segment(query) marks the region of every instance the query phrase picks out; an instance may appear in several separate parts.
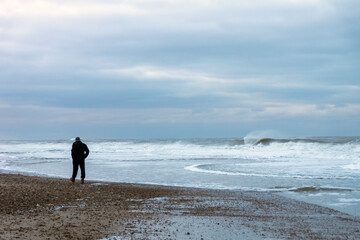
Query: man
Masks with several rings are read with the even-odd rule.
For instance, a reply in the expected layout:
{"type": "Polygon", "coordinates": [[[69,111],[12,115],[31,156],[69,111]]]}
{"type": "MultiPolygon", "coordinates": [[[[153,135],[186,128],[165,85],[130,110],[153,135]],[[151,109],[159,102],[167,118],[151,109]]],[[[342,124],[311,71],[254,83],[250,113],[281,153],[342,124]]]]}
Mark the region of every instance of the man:
{"type": "Polygon", "coordinates": [[[89,154],[89,150],[86,144],[82,143],[79,137],[76,137],[75,142],[73,143],[71,152],[73,161],[73,173],[71,178],[69,179],[73,182],[75,182],[75,179],[77,175],[79,165],[80,165],[81,173],[81,183],[84,184],[85,172],[85,160],[89,154]]]}

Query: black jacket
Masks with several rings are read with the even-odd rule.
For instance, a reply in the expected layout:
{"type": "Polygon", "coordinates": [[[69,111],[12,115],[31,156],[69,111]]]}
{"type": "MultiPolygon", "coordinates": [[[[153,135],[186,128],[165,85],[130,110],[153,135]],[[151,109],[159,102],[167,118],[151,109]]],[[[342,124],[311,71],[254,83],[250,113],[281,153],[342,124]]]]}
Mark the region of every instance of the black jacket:
{"type": "Polygon", "coordinates": [[[73,143],[72,148],[71,155],[72,153],[72,158],[75,160],[84,160],[89,154],[89,150],[86,144],[85,144],[80,141],[77,141],[73,143]]]}

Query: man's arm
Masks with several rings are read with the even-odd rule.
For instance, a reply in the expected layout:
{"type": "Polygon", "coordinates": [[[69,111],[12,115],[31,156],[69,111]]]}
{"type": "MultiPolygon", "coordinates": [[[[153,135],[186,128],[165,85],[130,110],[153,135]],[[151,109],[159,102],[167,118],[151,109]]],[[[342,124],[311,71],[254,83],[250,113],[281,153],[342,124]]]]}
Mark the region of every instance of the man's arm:
{"type": "Polygon", "coordinates": [[[90,151],[89,150],[86,144],[84,144],[85,149],[84,153],[85,152],[84,158],[88,158],[86,157],[88,156],[90,151]]]}
{"type": "Polygon", "coordinates": [[[72,145],[71,154],[71,155],[74,160],[75,155],[74,150],[74,144],[72,145]]]}

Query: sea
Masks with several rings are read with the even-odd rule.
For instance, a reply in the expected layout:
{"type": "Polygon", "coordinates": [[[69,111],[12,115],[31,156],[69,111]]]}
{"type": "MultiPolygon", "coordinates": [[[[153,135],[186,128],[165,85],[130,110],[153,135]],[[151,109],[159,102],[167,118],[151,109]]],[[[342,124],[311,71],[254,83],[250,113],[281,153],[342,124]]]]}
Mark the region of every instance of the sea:
{"type": "MultiPolygon", "coordinates": [[[[350,214],[355,217],[360,217],[360,137],[317,137],[295,138],[277,138],[249,135],[239,138],[162,139],[84,139],[90,150],[90,154],[86,161],[86,180],[134,183],[217,189],[263,191],[281,195],[294,199],[316,204],[338,210],[350,214]]],[[[70,178],[72,171],[71,148],[74,139],[59,140],[0,140],[0,173],[10,173],[61,178],[70,178]]]]}

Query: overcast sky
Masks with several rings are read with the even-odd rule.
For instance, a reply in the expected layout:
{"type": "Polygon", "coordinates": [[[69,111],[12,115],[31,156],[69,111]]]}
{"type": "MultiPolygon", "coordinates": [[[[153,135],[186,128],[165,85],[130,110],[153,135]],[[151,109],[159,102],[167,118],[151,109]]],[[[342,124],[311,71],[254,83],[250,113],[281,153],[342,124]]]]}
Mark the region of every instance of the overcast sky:
{"type": "Polygon", "coordinates": [[[360,135],[360,0],[354,0],[132,0],[0,0],[0,139],[44,139],[69,138],[79,135],[85,138],[151,138],[174,137],[242,137],[251,132],[269,130],[287,136],[309,136],[360,135]]]}

